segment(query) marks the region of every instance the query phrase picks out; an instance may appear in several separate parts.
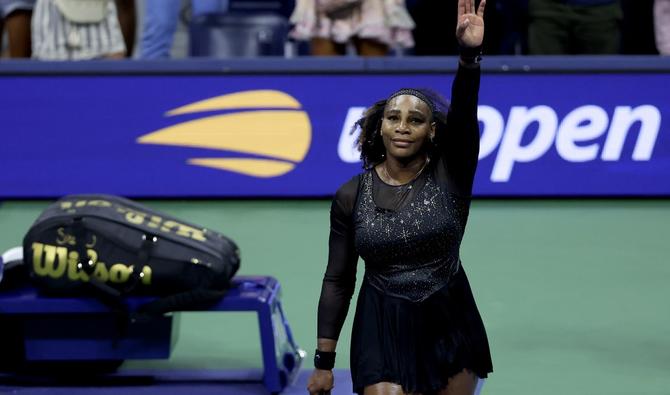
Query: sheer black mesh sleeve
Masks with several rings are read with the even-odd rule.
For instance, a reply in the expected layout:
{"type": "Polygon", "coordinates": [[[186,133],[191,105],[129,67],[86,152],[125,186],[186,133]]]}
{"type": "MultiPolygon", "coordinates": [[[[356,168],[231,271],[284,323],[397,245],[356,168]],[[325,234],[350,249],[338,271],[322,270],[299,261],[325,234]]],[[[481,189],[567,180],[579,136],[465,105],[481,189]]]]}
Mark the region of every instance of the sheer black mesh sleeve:
{"type": "Polygon", "coordinates": [[[358,177],[355,177],[344,185],[338,190],[332,203],[330,214],[330,229],[328,265],[324,276],[318,310],[318,337],[337,340],[347,314],[351,298],[354,292],[356,279],[356,268],[358,257],[354,244],[353,213],[358,187],[358,177]]]}
{"type": "Polygon", "coordinates": [[[442,151],[440,157],[441,166],[437,166],[438,180],[447,184],[447,189],[463,196],[469,197],[472,192],[472,186],[478,159],[480,134],[477,116],[477,108],[480,79],[480,67],[470,69],[459,65],[452,87],[451,103],[447,117],[447,130],[445,136],[440,136],[442,151]]]}

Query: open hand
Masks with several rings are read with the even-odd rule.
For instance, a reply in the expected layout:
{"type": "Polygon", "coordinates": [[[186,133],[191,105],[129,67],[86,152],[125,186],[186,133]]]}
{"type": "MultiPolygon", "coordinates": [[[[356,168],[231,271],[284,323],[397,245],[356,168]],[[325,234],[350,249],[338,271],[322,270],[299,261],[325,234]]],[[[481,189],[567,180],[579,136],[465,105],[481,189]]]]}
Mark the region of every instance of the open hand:
{"type": "Polygon", "coordinates": [[[458,18],[456,32],[456,37],[460,46],[468,48],[475,48],[481,46],[483,42],[484,32],[484,13],[486,0],[481,0],[479,7],[475,13],[475,0],[459,0],[458,5],[458,18]]]}
{"type": "Polygon", "coordinates": [[[332,370],[327,370],[315,369],[310,377],[308,381],[307,389],[310,395],[323,395],[330,394],[330,392],[334,386],[334,378],[332,370]]]}

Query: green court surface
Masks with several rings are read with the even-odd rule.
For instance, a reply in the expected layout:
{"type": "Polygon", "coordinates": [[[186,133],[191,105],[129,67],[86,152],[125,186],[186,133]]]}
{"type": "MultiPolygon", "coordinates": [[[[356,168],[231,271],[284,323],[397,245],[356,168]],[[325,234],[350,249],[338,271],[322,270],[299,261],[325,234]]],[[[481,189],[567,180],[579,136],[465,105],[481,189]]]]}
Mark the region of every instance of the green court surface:
{"type": "MultiPolygon", "coordinates": [[[[670,201],[648,200],[589,200],[585,201],[479,200],[474,202],[462,250],[462,258],[489,334],[495,369],[484,388],[483,394],[508,395],[621,394],[650,395],[670,393],[670,201]]],[[[298,343],[311,353],[315,345],[316,309],[327,253],[329,201],[148,201],[150,206],[204,226],[222,231],[238,242],[242,252],[241,274],[260,274],[277,276],[283,287],[283,305],[298,343]]],[[[169,361],[128,362],[125,366],[136,367],[217,369],[261,367],[257,325],[254,315],[243,313],[183,313],[179,341],[169,361]]],[[[11,202],[0,203],[0,251],[20,244],[23,234],[47,202],[11,202]]],[[[348,368],[349,318],[340,341],[337,368],[348,368]]]]}

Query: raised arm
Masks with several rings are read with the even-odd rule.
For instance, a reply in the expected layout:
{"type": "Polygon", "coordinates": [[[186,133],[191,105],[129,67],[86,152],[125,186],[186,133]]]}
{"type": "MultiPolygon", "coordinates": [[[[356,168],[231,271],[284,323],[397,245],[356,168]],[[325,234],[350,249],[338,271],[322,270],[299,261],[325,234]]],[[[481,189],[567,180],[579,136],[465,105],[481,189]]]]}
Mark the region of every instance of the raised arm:
{"type": "Polygon", "coordinates": [[[458,9],[458,20],[456,34],[461,50],[461,55],[457,72],[452,85],[451,102],[447,118],[447,128],[446,135],[442,137],[443,157],[449,183],[451,189],[462,195],[470,195],[479,152],[479,127],[477,117],[478,94],[480,81],[479,54],[483,42],[484,30],[484,13],[486,2],[482,0],[475,14],[475,0],[459,0],[458,9]]]}
{"type": "Polygon", "coordinates": [[[456,32],[456,37],[461,49],[478,48],[482,46],[484,34],[484,13],[486,4],[485,0],[481,1],[478,8],[475,7],[475,0],[459,0],[458,7],[458,18],[456,32]]]}

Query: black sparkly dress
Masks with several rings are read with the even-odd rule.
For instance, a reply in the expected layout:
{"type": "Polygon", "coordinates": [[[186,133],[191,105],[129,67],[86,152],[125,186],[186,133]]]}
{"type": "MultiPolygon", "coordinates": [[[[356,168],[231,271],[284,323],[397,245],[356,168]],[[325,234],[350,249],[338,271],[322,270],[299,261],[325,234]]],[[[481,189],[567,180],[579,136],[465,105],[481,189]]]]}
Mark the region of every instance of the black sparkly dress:
{"type": "Polygon", "coordinates": [[[354,392],[361,393],[366,386],[381,382],[399,383],[406,392],[430,393],[446,387],[449,377],[467,368],[483,379],[493,370],[486,333],[460,260],[459,251],[468,216],[471,193],[479,146],[479,132],[476,114],[479,83],[479,69],[467,69],[460,67],[452,86],[452,100],[448,115],[448,136],[441,136],[443,149],[414,181],[400,186],[386,185],[373,170],[369,170],[346,183],[338,190],[331,208],[331,226],[328,267],[324,278],[318,313],[318,338],[338,339],[355,287],[356,264],[359,256],[365,261],[365,274],[358,297],[352,333],[350,365],[354,392]]]}

